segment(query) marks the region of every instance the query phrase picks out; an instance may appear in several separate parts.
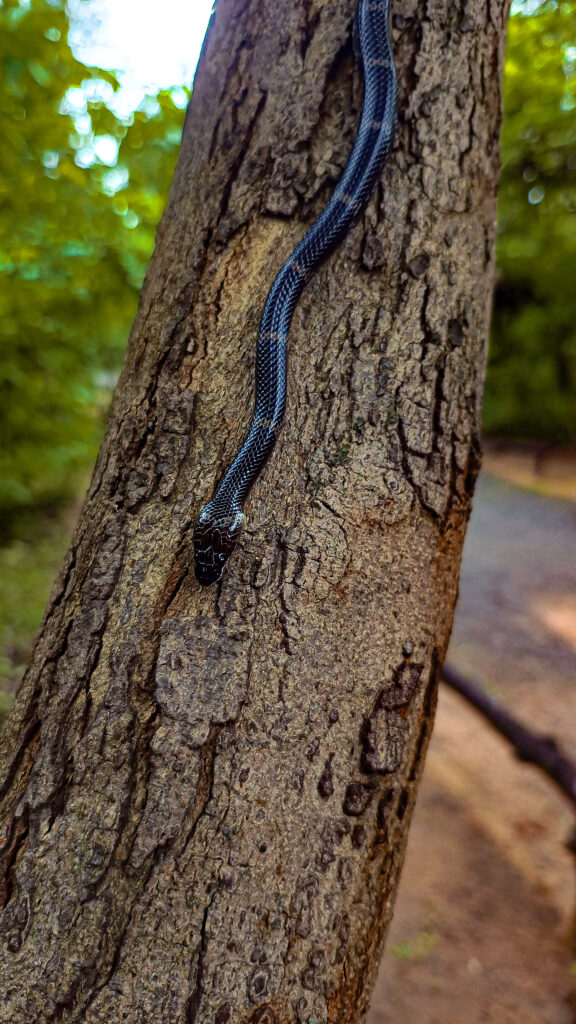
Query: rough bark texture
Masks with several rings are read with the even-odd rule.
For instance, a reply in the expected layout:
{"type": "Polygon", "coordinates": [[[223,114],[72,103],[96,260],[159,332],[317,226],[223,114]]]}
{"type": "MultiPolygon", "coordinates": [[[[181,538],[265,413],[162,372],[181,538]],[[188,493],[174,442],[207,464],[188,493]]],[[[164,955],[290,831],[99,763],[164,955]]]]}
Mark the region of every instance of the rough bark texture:
{"type": "Polygon", "coordinates": [[[219,0],[188,113],[181,156],[86,507],[51,602],[32,663],[3,737],[2,812],[1,1021],[201,1023],[355,1022],[363,1017],[392,904],[456,597],[458,565],[478,460],[479,411],[491,285],[505,0],[396,0],[392,29],[401,83],[399,133],[381,187],[345,245],[311,283],[295,315],[291,339],[289,411],[281,442],[249,504],[249,528],[220,588],[202,593],[191,574],[191,524],[240,440],[251,412],[254,345],[260,309],[275,272],[333,189],[352,143],[361,94],[349,37],[355,0],[219,0]]]}

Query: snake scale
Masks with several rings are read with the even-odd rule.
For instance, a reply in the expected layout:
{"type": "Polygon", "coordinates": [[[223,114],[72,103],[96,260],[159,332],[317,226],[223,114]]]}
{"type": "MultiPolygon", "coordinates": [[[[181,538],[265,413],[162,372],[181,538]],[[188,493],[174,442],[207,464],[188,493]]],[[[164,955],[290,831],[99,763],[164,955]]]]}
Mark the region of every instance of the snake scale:
{"type": "Polygon", "coordinates": [[[248,433],[236,456],[222,478],[212,499],[202,507],[194,529],[194,557],[196,577],[201,585],[209,586],[219,581],[226,563],[237,543],[245,521],[243,504],[275,447],[285,412],[287,375],[287,339],[294,310],[305,286],[319,266],[341,243],[366,205],[375,187],[392,144],[396,123],[397,85],[389,32],[389,0],[359,0],[354,23],[354,50],[363,75],[364,88],[361,115],[352,151],[333,195],[279,271],[270,290],[262,314],[257,342],[254,413],[248,433]]]}

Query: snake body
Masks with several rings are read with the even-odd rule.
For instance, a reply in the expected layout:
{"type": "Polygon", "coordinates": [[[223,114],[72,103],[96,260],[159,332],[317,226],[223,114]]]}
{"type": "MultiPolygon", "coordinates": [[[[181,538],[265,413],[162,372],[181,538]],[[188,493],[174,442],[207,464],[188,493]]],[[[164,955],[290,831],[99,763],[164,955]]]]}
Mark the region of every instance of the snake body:
{"type": "Polygon", "coordinates": [[[359,0],[354,25],[354,49],[363,73],[364,93],[360,120],[353,148],[340,180],[328,203],[281,268],[268,295],[261,318],[257,344],[255,402],[253,418],[246,438],[210,501],[202,507],[194,529],[194,560],[197,579],[205,587],[220,580],[225,564],[235,548],[245,521],[243,506],[249,492],[265,465],[275,445],[285,412],[287,373],[287,339],[294,310],[304,288],[317,268],[341,243],[366,205],[375,187],[392,144],[396,123],[397,86],[389,33],[389,0],[359,0]]]}

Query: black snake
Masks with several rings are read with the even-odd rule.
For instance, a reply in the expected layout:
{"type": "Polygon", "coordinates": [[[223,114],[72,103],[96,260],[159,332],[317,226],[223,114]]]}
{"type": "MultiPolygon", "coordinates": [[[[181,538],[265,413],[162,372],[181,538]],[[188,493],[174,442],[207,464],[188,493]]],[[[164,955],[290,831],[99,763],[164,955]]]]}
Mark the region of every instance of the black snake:
{"type": "Polygon", "coordinates": [[[347,165],[330,200],[278,273],[266,300],[259,329],[256,359],[255,409],[249,431],[238,453],[224,475],[212,499],[201,510],[194,530],[194,560],[197,579],[204,586],[212,585],[220,579],[225,564],[235,548],[245,521],[242,505],[272,452],[283,420],[286,401],[287,362],[286,347],[291,320],[300,295],[314,272],[343,240],[364,208],[374,189],[392,144],[396,122],[397,85],[389,34],[389,0],[359,0],[354,25],[354,49],[363,73],[364,91],[359,127],[347,165]]]}

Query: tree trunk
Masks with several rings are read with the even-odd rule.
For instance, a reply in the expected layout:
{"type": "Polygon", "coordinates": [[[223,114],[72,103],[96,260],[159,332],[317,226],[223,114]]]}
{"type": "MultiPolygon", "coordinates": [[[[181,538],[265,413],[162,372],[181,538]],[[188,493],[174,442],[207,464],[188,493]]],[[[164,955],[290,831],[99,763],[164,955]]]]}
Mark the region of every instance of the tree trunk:
{"type": "Polygon", "coordinates": [[[350,45],[354,0],[219,0],[195,82],[179,163],[86,506],[50,604],[34,657],[3,735],[1,963],[4,993],[0,1021],[21,1022],[356,1023],[365,1012],[394,897],[456,599],[459,560],[477,467],[481,389],[491,290],[505,0],[397,0],[392,31],[400,79],[400,124],[394,152],[368,210],[334,258],[314,277],[297,309],[291,333],[289,407],[281,442],[248,504],[248,529],[220,587],[201,591],[191,569],[191,525],[241,440],[251,413],[255,340],[260,311],[275,273],[331,193],[351,148],[362,92],[350,45]]]}

